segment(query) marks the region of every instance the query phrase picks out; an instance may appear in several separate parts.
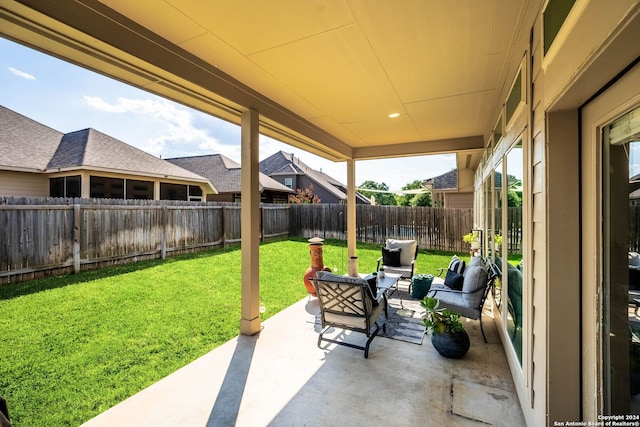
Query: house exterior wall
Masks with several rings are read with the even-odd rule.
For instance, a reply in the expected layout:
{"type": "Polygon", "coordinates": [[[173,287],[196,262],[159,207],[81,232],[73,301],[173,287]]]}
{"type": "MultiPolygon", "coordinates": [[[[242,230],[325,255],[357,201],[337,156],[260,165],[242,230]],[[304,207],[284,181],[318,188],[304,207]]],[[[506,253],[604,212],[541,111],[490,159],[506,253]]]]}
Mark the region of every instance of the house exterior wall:
{"type": "Polygon", "coordinates": [[[473,208],[473,193],[444,193],[444,208],[473,208]]]}
{"type": "Polygon", "coordinates": [[[217,202],[235,202],[236,194],[232,193],[221,193],[217,194],[208,194],[206,197],[206,201],[217,202]]]}
{"type": "Polygon", "coordinates": [[[6,171],[0,170],[0,196],[7,197],[15,196],[34,197],[48,197],[49,193],[49,181],[48,176],[36,173],[6,171]]]}
{"type": "MultiPolygon", "coordinates": [[[[589,141],[580,142],[582,107],[622,73],[640,54],[637,42],[640,31],[640,1],[601,2],[577,0],[552,46],[544,55],[543,48],[542,8],[530,31],[530,45],[522,51],[527,95],[524,105],[514,119],[506,123],[502,137],[477,173],[475,181],[475,214],[479,224],[485,224],[487,193],[483,187],[484,181],[516,140],[522,139],[524,148],[523,219],[525,273],[524,277],[522,365],[516,358],[503,321],[505,313],[496,313],[496,321],[528,426],[553,425],[557,421],[598,421],[598,416],[603,415],[602,396],[601,299],[601,239],[602,221],[598,152],[589,141]]],[[[640,71],[633,87],[640,93],[640,71]]]]}
{"type": "Polygon", "coordinates": [[[309,185],[313,185],[313,194],[319,196],[321,203],[344,203],[344,201],[339,199],[334,195],[321,186],[316,182],[308,178],[307,176],[299,175],[295,181],[294,179],[294,190],[300,189],[305,190],[309,185]]]}

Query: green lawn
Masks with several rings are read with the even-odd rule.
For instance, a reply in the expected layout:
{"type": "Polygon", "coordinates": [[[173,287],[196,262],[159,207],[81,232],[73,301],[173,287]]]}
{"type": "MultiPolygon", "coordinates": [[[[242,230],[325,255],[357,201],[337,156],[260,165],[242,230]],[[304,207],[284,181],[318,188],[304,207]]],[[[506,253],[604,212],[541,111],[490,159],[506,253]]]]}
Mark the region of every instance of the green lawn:
{"type": "MultiPolygon", "coordinates": [[[[241,259],[240,247],[221,249],[65,276],[0,286],[0,392],[8,401],[11,419],[15,426],[77,426],[234,337],[238,334],[240,314],[241,259]]],[[[278,240],[260,246],[260,271],[261,301],[266,307],[263,320],[307,296],[302,278],[310,263],[307,240],[278,240]]],[[[347,270],[347,250],[343,241],[327,241],[324,247],[324,264],[343,273],[347,270]]],[[[436,273],[436,268],[448,265],[451,253],[420,251],[417,273],[436,273]]],[[[357,244],[360,272],[374,271],[380,251],[380,245],[357,244]]]]}

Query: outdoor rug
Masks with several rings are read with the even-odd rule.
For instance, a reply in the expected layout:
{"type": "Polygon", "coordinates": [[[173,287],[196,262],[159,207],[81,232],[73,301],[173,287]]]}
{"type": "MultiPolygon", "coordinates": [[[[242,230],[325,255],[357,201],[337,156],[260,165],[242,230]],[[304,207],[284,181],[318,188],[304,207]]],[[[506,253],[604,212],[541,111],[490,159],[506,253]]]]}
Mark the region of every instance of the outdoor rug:
{"type": "MultiPolygon", "coordinates": [[[[401,290],[393,295],[389,300],[389,316],[386,322],[386,333],[381,329],[378,336],[421,345],[423,341],[425,329],[421,319],[422,308],[417,300],[412,299],[409,294],[401,290]]],[[[315,324],[318,330],[321,324],[320,313],[317,313],[315,320],[315,324]]]]}
{"type": "Polygon", "coordinates": [[[379,336],[421,345],[424,337],[425,329],[421,319],[422,308],[417,300],[412,299],[410,295],[404,291],[400,290],[389,299],[389,317],[386,323],[387,332],[380,331],[379,336]]]}

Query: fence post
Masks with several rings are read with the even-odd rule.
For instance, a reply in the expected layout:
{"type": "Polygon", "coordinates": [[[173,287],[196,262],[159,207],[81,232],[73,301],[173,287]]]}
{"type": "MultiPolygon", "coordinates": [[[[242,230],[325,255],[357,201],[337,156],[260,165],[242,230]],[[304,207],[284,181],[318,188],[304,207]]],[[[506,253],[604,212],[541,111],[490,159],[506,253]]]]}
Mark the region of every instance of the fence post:
{"type": "Polygon", "coordinates": [[[165,259],[166,257],[166,239],[167,213],[167,208],[166,204],[163,204],[161,212],[161,259],[165,259]]]}
{"type": "Polygon", "coordinates": [[[227,210],[225,205],[222,205],[221,210],[221,219],[220,219],[222,231],[221,239],[222,241],[222,246],[224,249],[227,245],[226,244],[226,239],[227,233],[225,217],[226,219],[226,210],[227,210]]]}
{"type": "Polygon", "coordinates": [[[80,204],[74,202],[73,209],[73,249],[72,249],[74,273],[78,273],[80,270],[80,249],[81,229],[80,231],[82,215],[81,215],[80,204]]]}
{"type": "Polygon", "coordinates": [[[264,241],[264,210],[263,205],[261,202],[259,207],[260,213],[260,240],[261,242],[264,241]]]}

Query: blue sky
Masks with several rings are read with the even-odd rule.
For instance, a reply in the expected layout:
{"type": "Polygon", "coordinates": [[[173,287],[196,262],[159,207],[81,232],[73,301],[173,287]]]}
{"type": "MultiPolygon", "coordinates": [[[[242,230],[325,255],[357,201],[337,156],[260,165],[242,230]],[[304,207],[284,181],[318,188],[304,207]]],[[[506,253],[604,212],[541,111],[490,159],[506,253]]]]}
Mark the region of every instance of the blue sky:
{"type": "MultiPolygon", "coordinates": [[[[0,38],[0,104],[63,133],[92,128],[152,154],[166,158],[220,153],[240,163],[240,130],[238,126],[191,109],[4,39],[0,38]]],[[[414,180],[432,178],[455,168],[455,155],[434,155],[417,157],[356,162],[356,185],[368,180],[386,184],[394,191],[414,180]]],[[[319,169],[346,184],[346,162],[335,163],[264,136],[260,136],[260,161],[280,150],[292,153],[313,168],[319,169]]]]}

